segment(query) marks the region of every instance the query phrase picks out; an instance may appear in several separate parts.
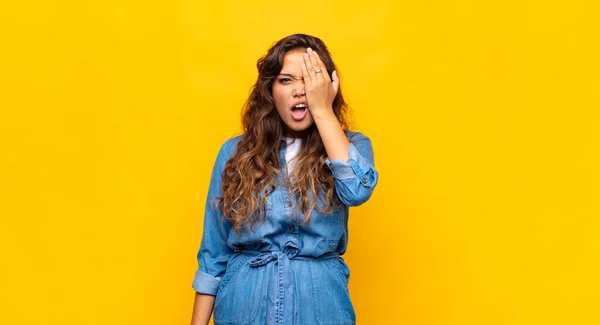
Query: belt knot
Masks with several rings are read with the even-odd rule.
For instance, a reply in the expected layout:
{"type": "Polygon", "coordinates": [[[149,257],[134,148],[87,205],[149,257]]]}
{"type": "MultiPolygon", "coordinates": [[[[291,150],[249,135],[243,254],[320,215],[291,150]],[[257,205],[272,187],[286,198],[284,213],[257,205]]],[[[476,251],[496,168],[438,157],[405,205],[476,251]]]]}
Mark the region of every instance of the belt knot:
{"type": "Polygon", "coordinates": [[[266,265],[272,261],[278,259],[278,254],[285,255],[278,252],[265,252],[256,256],[249,260],[249,263],[251,267],[258,267],[266,265]]]}

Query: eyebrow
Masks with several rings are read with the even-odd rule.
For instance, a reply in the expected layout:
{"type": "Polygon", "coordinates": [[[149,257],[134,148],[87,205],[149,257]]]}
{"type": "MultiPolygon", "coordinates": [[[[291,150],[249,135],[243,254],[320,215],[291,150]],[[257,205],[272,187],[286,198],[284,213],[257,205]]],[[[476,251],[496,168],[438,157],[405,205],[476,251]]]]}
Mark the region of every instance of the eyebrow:
{"type": "Polygon", "coordinates": [[[303,77],[302,76],[298,77],[296,77],[289,73],[281,73],[277,76],[279,77],[282,76],[286,76],[290,77],[294,79],[303,79],[303,77]]]}

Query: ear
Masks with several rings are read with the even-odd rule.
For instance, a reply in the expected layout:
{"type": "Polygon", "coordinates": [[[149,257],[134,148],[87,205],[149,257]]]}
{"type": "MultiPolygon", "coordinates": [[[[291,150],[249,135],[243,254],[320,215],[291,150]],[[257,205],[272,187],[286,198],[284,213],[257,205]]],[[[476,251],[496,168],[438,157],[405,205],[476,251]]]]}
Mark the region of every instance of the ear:
{"type": "Polygon", "coordinates": [[[340,80],[338,74],[337,76],[337,71],[334,70],[332,74],[332,85],[335,93],[336,95],[339,89],[340,80]]]}

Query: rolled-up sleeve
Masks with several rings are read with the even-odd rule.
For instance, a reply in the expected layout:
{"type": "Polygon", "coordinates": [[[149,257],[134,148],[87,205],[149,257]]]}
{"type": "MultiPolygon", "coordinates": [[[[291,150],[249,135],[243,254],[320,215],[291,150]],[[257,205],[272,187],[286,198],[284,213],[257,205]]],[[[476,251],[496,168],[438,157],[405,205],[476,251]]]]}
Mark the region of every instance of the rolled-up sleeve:
{"type": "Polygon", "coordinates": [[[227,141],[221,148],[218,155],[212,171],[209,189],[206,201],[204,220],[203,234],[199,250],[197,255],[198,269],[195,274],[192,286],[196,292],[211,295],[216,295],[221,279],[225,272],[229,258],[234,253],[227,245],[228,235],[231,229],[231,222],[223,221],[221,211],[217,208],[215,198],[222,196],[221,176],[227,159],[225,154],[227,145],[227,141]]]}
{"type": "Polygon", "coordinates": [[[374,166],[374,157],[373,148],[370,139],[361,133],[356,132],[352,134],[349,138],[350,143],[348,149],[348,153],[349,157],[347,161],[336,159],[332,161],[326,158],[326,165],[331,169],[334,179],[336,192],[341,201],[348,206],[357,206],[362,204],[370,198],[377,183],[378,179],[378,173],[374,166]]]}

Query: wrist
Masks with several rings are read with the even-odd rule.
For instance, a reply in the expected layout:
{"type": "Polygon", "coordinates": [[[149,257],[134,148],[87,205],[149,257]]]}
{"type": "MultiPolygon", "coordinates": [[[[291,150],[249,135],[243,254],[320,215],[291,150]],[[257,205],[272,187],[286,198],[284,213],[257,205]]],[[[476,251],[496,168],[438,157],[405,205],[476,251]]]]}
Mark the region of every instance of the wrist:
{"type": "Polygon", "coordinates": [[[332,107],[326,107],[324,108],[319,108],[311,110],[311,114],[316,123],[317,120],[329,119],[333,117],[337,120],[337,118],[334,113],[332,107]]]}

